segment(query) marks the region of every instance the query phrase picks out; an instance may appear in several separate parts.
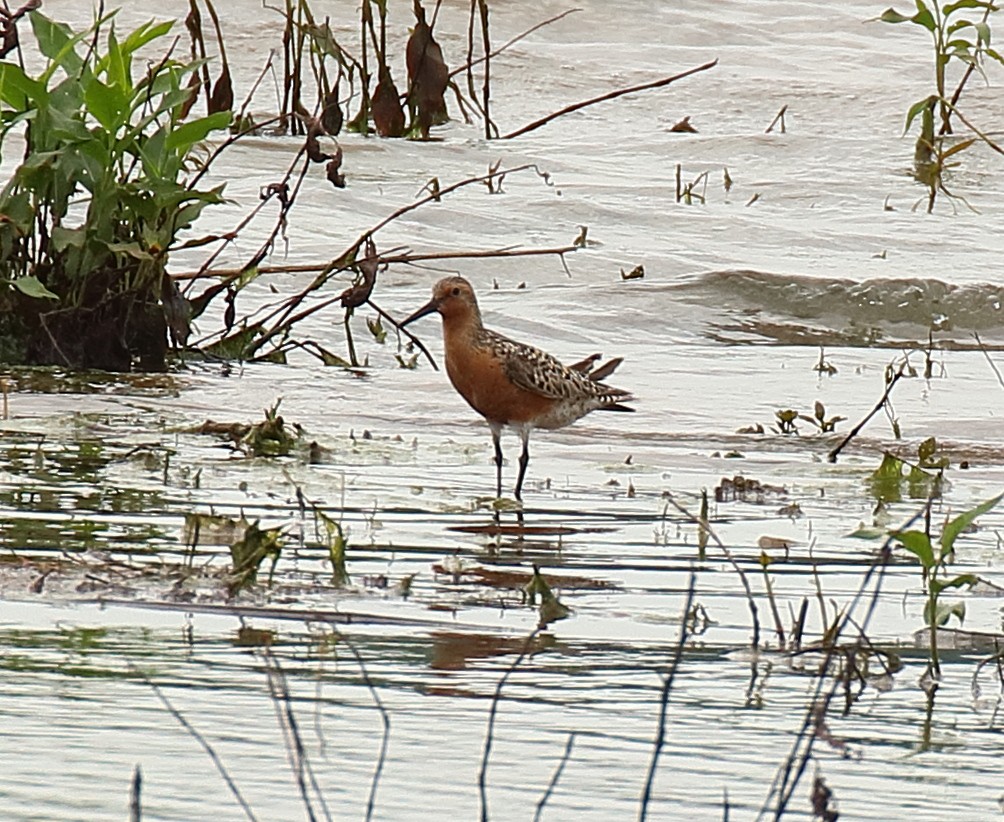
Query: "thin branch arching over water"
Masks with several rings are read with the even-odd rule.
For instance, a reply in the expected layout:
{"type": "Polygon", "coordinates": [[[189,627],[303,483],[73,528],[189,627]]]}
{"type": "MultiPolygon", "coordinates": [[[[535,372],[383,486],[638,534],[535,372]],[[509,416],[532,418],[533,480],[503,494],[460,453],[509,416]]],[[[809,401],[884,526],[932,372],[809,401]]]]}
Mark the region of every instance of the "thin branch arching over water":
{"type": "Polygon", "coordinates": [[[372,819],[375,808],[375,803],[378,786],[385,762],[388,748],[391,723],[389,714],[381,699],[377,690],[370,677],[363,659],[353,643],[342,633],[339,637],[349,649],[358,664],[363,680],[370,692],[381,718],[383,726],[383,733],[379,756],[375,767],[368,799],[366,817],[367,822],[372,819]]]}
{"type": "Polygon", "coordinates": [[[544,793],[538,802],[534,818],[534,822],[540,822],[546,804],[552,795],[569,760],[576,736],[575,732],[570,732],[566,744],[565,749],[561,758],[544,793]]]}
{"type": "Polygon", "coordinates": [[[545,626],[538,626],[527,637],[523,649],[501,677],[498,682],[492,699],[481,764],[478,777],[478,783],[480,802],[480,822],[488,822],[489,817],[487,799],[487,784],[486,780],[488,764],[493,743],[494,726],[503,687],[508,679],[528,655],[532,653],[534,641],[545,626]]]}
{"type": "Polygon", "coordinates": [[[695,591],[696,573],[691,570],[681,624],[679,639],[667,672],[664,676],[661,691],[659,721],[651,759],[639,809],[639,822],[646,820],[652,789],[660,755],[664,745],[666,730],[666,717],[671,690],[688,637],[688,625],[695,591]]]}
{"type": "Polygon", "coordinates": [[[672,76],[622,89],[611,92],[573,104],[561,109],[503,136],[502,139],[512,139],[534,130],[561,116],[601,102],[612,100],[625,95],[662,87],[694,74],[708,70],[716,66],[719,60],[715,60],[672,76]]]}
{"type": "Polygon", "coordinates": [[[250,806],[245,799],[220,758],[212,746],[202,735],[174,706],[156,683],[138,669],[130,664],[130,668],[141,676],[168,711],[199,744],[206,752],[248,819],[257,822],[257,818],[250,806]]]}
{"type": "MultiPolygon", "coordinates": [[[[782,818],[811,758],[814,742],[821,735],[817,732],[825,720],[829,706],[840,686],[841,678],[835,676],[829,689],[824,693],[832,662],[839,652],[839,638],[848,625],[855,625],[861,634],[865,633],[875,611],[885,574],[891,560],[893,538],[889,537],[866,572],[850,603],[839,618],[835,628],[827,637],[828,643],[802,723],[796,734],[790,753],[778,770],[757,819],[763,819],[770,811],[771,800],[776,796],[776,804],[773,810],[773,819],[777,822],[782,818]],[[854,612],[864,596],[874,577],[875,582],[864,618],[858,624],[854,619],[854,612]]],[[[925,514],[926,506],[911,517],[899,530],[904,532],[925,514]]]]}

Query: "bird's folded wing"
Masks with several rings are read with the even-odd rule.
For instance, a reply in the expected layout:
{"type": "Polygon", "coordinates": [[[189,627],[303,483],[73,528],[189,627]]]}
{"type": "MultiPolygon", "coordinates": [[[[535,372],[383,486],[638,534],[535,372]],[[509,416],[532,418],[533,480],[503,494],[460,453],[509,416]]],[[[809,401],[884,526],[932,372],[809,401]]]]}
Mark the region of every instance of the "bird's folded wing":
{"type": "Polygon", "coordinates": [[[571,370],[560,363],[556,358],[537,349],[520,344],[513,344],[512,349],[504,359],[503,367],[507,377],[520,388],[552,399],[570,399],[577,395],[588,395],[596,392],[592,390],[593,383],[581,374],[571,370]]]}

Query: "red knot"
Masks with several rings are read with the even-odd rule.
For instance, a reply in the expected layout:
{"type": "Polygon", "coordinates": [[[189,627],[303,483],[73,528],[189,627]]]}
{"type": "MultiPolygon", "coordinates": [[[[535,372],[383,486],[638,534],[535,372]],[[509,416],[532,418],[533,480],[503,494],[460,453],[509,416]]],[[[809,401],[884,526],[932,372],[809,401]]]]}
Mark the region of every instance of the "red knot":
{"type": "Polygon", "coordinates": [[[600,355],[594,355],[572,366],[565,366],[554,357],[532,346],[512,340],[484,327],[474,290],[467,280],[456,275],[439,280],[434,286],[432,299],[402,322],[403,326],[436,311],[442,316],[446,369],[453,385],[470,406],[485,418],[491,429],[497,473],[497,496],[502,495],[502,464],[501,433],[504,426],[510,426],[518,432],[523,443],[514,495],[522,502],[522,487],[529,459],[529,437],[534,428],[559,429],[595,410],[634,411],[624,404],[634,399],[630,392],[601,383],[622,361],[618,358],[594,369],[600,355]]]}

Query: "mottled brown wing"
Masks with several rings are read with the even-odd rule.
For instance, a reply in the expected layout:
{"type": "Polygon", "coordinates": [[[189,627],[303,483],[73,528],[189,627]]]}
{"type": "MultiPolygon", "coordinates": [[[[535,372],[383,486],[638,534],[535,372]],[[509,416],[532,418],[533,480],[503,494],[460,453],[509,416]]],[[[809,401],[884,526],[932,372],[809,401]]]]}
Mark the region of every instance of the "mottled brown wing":
{"type": "Polygon", "coordinates": [[[611,402],[621,399],[630,399],[629,393],[593,381],[583,374],[565,366],[553,356],[533,347],[493,334],[492,344],[496,347],[501,357],[506,375],[514,384],[525,390],[553,399],[609,398],[611,402]]]}

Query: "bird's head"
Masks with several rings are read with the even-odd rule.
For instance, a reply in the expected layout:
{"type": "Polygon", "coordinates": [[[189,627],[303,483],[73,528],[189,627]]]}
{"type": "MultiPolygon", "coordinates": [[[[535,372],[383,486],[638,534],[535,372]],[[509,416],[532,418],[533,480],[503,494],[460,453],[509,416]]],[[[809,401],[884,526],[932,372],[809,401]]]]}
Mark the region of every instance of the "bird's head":
{"type": "Polygon", "coordinates": [[[439,280],[434,286],[431,300],[411,315],[400,324],[402,327],[431,313],[438,312],[446,320],[460,320],[470,317],[480,318],[480,313],[473,288],[467,280],[459,276],[451,276],[439,280]]]}

